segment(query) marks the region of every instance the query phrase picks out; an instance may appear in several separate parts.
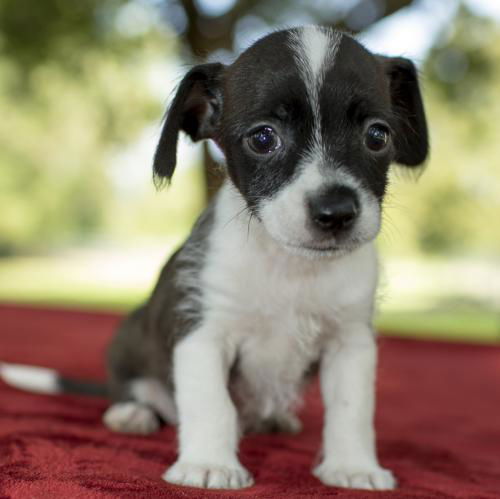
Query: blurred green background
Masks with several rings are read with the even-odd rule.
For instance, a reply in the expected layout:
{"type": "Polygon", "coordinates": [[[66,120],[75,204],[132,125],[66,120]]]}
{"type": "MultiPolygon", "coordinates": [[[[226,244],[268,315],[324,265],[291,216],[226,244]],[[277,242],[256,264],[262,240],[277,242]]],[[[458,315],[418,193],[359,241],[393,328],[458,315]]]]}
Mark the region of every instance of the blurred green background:
{"type": "Polygon", "coordinates": [[[337,26],[357,34],[366,47],[384,54],[412,57],[419,66],[431,133],[432,156],[422,175],[411,175],[395,167],[385,209],[383,232],[379,239],[383,272],[379,295],[378,326],[387,334],[494,342],[500,341],[500,113],[500,2],[493,0],[348,0],[283,0],[277,3],[264,0],[87,0],[72,2],[59,0],[1,0],[0,9],[0,301],[63,306],[127,310],[147,297],[162,263],[187,234],[218,178],[209,148],[180,143],[180,164],[170,189],[156,193],[151,178],[151,160],[168,97],[189,64],[205,59],[227,61],[261,35],[279,27],[316,23],[337,26]]]}

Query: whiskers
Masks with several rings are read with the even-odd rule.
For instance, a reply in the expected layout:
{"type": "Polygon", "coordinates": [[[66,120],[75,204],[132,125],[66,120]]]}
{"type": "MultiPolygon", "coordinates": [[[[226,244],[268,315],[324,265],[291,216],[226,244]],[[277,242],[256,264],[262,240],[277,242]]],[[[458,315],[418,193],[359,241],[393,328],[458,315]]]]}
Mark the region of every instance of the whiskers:
{"type": "Polygon", "coordinates": [[[248,243],[250,237],[250,233],[252,221],[255,217],[258,221],[257,213],[254,204],[258,204],[258,202],[264,199],[264,196],[252,196],[252,204],[248,204],[245,200],[244,202],[244,206],[224,224],[224,230],[232,223],[236,220],[241,218],[244,213],[246,217],[247,229],[247,235],[246,239],[248,243]]]}
{"type": "Polygon", "coordinates": [[[249,214],[247,228],[247,242],[248,242],[250,234],[250,230],[251,222],[253,218],[255,215],[254,211],[249,209],[249,214]]]}
{"type": "Polygon", "coordinates": [[[224,229],[228,227],[228,225],[238,218],[245,212],[251,213],[250,207],[247,205],[246,205],[228,220],[224,225],[224,229]]]}

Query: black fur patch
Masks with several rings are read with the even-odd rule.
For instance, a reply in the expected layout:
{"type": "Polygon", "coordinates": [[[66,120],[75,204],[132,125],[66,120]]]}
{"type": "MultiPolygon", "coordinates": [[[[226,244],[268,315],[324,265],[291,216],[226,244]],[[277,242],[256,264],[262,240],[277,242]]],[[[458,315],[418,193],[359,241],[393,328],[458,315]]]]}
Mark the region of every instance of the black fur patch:
{"type": "MultiPolygon", "coordinates": [[[[324,80],[319,92],[320,114],[323,147],[327,152],[321,167],[332,170],[340,165],[381,201],[386,190],[388,169],[391,162],[395,161],[412,166],[423,162],[427,154],[427,129],[415,69],[409,60],[383,58],[373,55],[348,35],[343,35],[335,60],[326,68],[324,80]],[[383,154],[373,155],[363,144],[367,121],[380,119],[389,124],[392,134],[392,146],[383,154]]],[[[223,95],[224,103],[220,130],[216,137],[227,157],[229,174],[251,208],[258,213],[259,200],[271,197],[284,187],[299,173],[298,168],[311,143],[315,119],[305,83],[297,66],[290,42],[290,32],[283,31],[272,34],[258,42],[243,54],[225,73],[223,95]],[[284,143],[282,149],[273,155],[258,157],[250,153],[241,145],[247,134],[258,124],[267,124],[275,128],[284,143]]]]}
{"type": "Polygon", "coordinates": [[[311,139],[314,121],[312,111],[306,97],[307,90],[294,62],[294,54],[289,45],[289,33],[284,31],[274,33],[258,42],[248,50],[228,69],[224,94],[224,108],[218,141],[226,154],[229,175],[243,195],[251,208],[256,208],[261,199],[270,197],[289,182],[297,172],[297,166],[311,139]],[[251,154],[242,145],[243,140],[256,125],[270,124],[281,137],[284,146],[276,154],[260,157],[251,154]]]}
{"type": "Polygon", "coordinates": [[[139,377],[152,377],[163,381],[169,391],[173,392],[172,354],[175,344],[196,327],[201,319],[201,296],[192,296],[196,293],[192,288],[192,284],[185,281],[185,271],[189,273],[190,280],[196,281],[204,264],[204,256],[208,251],[208,239],[214,219],[214,206],[212,203],[202,215],[195,226],[191,235],[181,248],[171,257],[162,270],[154,290],[147,303],[128,316],[120,326],[108,350],[109,393],[113,401],[130,400],[129,382],[139,377]],[[192,303],[193,313],[187,314],[180,309],[180,304],[192,303]]]}

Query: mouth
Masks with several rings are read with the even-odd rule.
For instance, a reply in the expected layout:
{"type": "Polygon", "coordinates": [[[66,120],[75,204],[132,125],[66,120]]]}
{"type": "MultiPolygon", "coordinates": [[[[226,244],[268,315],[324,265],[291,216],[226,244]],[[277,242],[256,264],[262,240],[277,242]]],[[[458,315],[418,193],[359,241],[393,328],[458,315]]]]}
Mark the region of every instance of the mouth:
{"type": "Polygon", "coordinates": [[[307,245],[302,245],[286,243],[282,243],[282,246],[289,252],[295,255],[316,258],[327,258],[343,256],[357,248],[360,244],[338,245],[321,246],[307,245]]]}
{"type": "Polygon", "coordinates": [[[359,237],[350,237],[339,241],[332,238],[328,240],[325,239],[316,241],[301,241],[287,239],[267,229],[267,233],[271,238],[277,244],[287,252],[292,255],[314,259],[329,258],[339,258],[355,250],[369,240],[359,237]]]}
{"type": "Polygon", "coordinates": [[[291,244],[285,243],[284,245],[292,249],[309,251],[321,253],[325,253],[337,251],[342,248],[336,245],[322,246],[307,245],[303,245],[291,244]]]}

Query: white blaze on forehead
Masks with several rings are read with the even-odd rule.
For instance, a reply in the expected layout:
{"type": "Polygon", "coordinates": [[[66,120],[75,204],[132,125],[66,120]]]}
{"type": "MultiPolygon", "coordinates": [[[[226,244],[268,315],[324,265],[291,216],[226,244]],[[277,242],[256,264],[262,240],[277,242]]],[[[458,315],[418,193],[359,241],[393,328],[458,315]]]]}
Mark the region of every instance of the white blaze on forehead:
{"type": "Polygon", "coordinates": [[[300,40],[306,61],[307,61],[313,82],[317,80],[329,49],[330,39],[328,35],[322,30],[316,27],[307,27],[302,30],[300,37],[300,40]]]}
{"type": "Polygon", "coordinates": [[[321,143],[320,114],[319,96],[325,73],[327,69],[333,66],[340,44],[342,37],[342,33],[325,28],[314,26],[308,26],[294,32],[291,37],[291,46],[294,52],[300,73],[305,83],[309,101],[313,112],[314,124],[313,143],[311,147],[316,153],[322,149],[321,143]]]}
{"type": "Polygon", "coordinates": [[[333,63],[342,35],[339,33],[328,29],[314,26],[308,26],[292,32],[290,42],[300,73],[307,86],[308,92],[312,91],[317,93],[318,87],[321,83],[323,78],[325,68],[333,63]]]}

